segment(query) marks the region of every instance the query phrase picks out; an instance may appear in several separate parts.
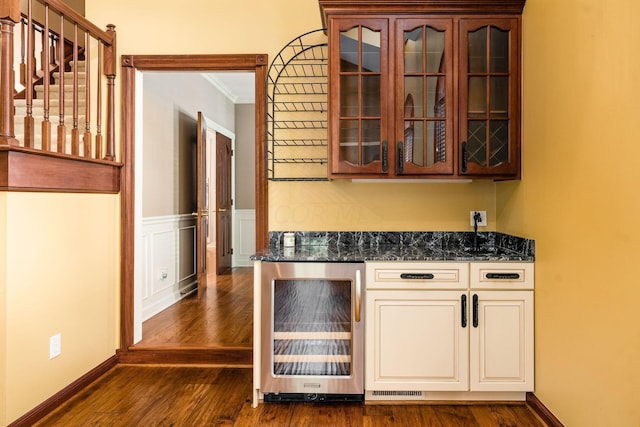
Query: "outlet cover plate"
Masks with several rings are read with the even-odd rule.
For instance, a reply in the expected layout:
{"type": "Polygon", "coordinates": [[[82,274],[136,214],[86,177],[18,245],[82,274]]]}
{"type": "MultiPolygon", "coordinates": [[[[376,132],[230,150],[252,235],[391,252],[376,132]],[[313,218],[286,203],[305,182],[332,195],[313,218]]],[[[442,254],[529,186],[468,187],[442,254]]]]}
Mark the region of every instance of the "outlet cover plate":
{"type": "Polygon", "coordinates": [[[52,359],[60,355],[61,353],[61,334],[59,333],[50,337],[50,359],[52,359]]]}
{"type": "Polygon", "coordinates": [[[470,212],[470,226],[473,227],[474,225],[474,215],[477,211],[481,216],[481,220],[478,222],[478,226],[486,227],[487,225],[487,216],[486,211],[474,210],[470,212]]]}

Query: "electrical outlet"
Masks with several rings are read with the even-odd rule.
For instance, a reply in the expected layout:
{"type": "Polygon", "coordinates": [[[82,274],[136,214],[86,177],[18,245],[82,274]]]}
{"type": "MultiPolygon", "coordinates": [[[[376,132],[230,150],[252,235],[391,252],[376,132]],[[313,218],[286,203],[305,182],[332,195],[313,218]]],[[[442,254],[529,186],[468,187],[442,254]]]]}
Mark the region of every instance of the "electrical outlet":
{"type": "Polygon", "coordinates": [[[60,355],[61,353],[61,334],[59,333],[50,337],[50,359],[52,359],[60,355]]]}
{"type": "Polygon", "coordinates": [[[478,222],[478,226],[481,226],[486,227],[487,225],[487,218],[486,211],[478,211],[472,210],[474,211],[470,211],[470,226],[474,227],[474,216],[476,212],[480,214],[480,221],[478,222]]]}

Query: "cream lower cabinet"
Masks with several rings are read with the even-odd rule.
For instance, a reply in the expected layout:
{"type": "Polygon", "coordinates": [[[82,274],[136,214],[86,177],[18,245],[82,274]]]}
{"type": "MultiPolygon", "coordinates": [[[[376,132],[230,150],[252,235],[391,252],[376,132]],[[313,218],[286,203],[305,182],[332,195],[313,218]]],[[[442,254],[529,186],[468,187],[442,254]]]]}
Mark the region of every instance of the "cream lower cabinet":
{"type": "Polygon", "coordinates": [[[469,377],[469,341],[468,328],[461,327],[463,306],[461,302],[467,293],[458,291],[367,290],[366,299],[367,303],[366,338],[365,389],[386,390],[467,390],[469,377]]]}
{"type": "Polygon", "coordinates": [[[452,263],[377,262],[366,264],[365,390],[369,392],[381,391],[472,392],[516,392],[533,391],[533,264],[517,263],[452,263]]]}

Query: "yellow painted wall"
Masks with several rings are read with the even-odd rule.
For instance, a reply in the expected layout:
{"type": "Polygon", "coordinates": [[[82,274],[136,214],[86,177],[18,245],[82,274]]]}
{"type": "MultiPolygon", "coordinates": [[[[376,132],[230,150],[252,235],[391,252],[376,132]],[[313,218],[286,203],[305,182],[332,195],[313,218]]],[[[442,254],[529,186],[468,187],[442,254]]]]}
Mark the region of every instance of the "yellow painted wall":
{"type": "Polygon", "coordinates": [[[497,184],[497,229],[528,236],[536,239],[536,394],[566,426],[640,426],[640,323],[638,319],[640,295],[640,271],[637,258],[640,253],[640,167],[640,127],[640,58],[638,54],[640,3],[636,0],[527,0],[524,16],[524,101],[523,108],[524,166],[522,182],[497,184]]]}
{"type": "Polygon", "coordinates": [[[488,230],[495,230],[495,184],[491,181],[477,181],[470,183],[423,184],[417,183],[386,184],[380,183],[358,183],[347,180],[336,180],[331,182],[272,182],[269,186],[269,226],[271,230],[320,231],[328,230],[343,231],[387,231],[391,230],[406,231],[438,231],[442,230],[463,231],[472,229],[469,222],[470,210],[486,210],[488,217],[488,230]]]}
{"type": "Polygon", "coordinates": [[[6,425],[7,421],[5,416],[6,412],[6,396],[7,392],[6,385],[6,372],[7,368],[6,359],[6,351],[7,347],[6,342],[7,325],[6,306],[6,257],[7,245],[6,232],[7,228],[6,205],[6,192],[0,192],[0,425],[6,425]]]}
{"type": "MultiPolygon", "coordinates": [[[[224,7],[207,0],[193,0],[188,2],[188,7],[161,7],[159,3],[152,0],[134,1],[126,0],[102,1],[88,0],[86,7],[88,17],[101,27],[113,21],[116,25],[119,54],[256,53],[268,53],[270,61],[289,41],[309,31],[322,28],[317,0],[282,0],[266,1],[248,0],[225,3],[224,7]]],[[[274,230],[294,229],[299,230],[469,230],[469,210],[487,210],[489,231],[495,229],[495,185],[491,183],[421,185],[417,184],[390,185],[364,184],[352,184],[348,181],[337,181],[329,183],[269,183],[269,229],[274,230]]]]}
{"type": "MultiPolygon", "coordinates": [[[[567,426],[637,426],[640,422],[636,391],[640,385],[640,331],[636,313],[640,294],[634,259],[640,238],[637,214],[640,207],[635,186],[640,177],[633,161],[639,156],[637,123],[640,69],[637,54],[639,4],[634,0],[527,0],[524,18],[524,161],[522,183],[424,184],[356,184],[341,180],[327,183],[274,183],[269,186],[271,230],[468,229],[468,210],[487,209],[490,223],[488,228],[534,238],[537,244],[536,285],[536,394],[567,426]]],[[[8,277],[15,278],[13,261],[17,261],[23,282],[17,290],[13,280],[7,284],[7,371],[10,418],[20,415],[112,354],[117,344],[117,268],[117,202],[114,196],[9,194],[0,199],[0,211],[8,212],[7,243],[8,277]],[[106,230],[91,229],[92,240],[75,235],[57,241],[58,234],[75,228],[65,219],[55,228],[44,225],[51,216],[60,220],[73,208],[72,218],[87,232],[85,212],[95,213],[106,230]],[[49,293],[51,278],[29,268],[31,260],[14,259],[14,246],[45,256],[45,266],[63,276],[54,279],[62,294],[57,299],[49,293]],[[85,259],[87,254],[77,248],[78,241],[106,255],[113,267],[103,270],[104,260],[91,260],[86,269],[78,263],[67,271],[58,270],[58,260],[85,259]],[[46,391],[30,397],[16,380],[23,377],[44,379],[46,391]],[[48,336],[61,330],[63,357],[48,361],[48,336]],[[62,301],[68,313],[52,312],[51,301],[62,301]],[[36,372],[24,372],[21,357],[36,365],[36,372]],[[29,288],[30,303],[12,301],[29,288]],[[39,322],[33,327],[19,325],[26,316],[39,322]],[[24,327],[29,339],[23,339],[11,329],[24,327]],[[61,377],[46,368],[61,365],[61,377]],[[25,228],[24,235],[13,230],[16,225],[25,228]],[[27,219],[37,220],[27,229],[27,219]],[[66,304],[66,297],[78,305],[66,304]]],[[[87,0],[86,15],[99,26],[116,23],[119,54],[262,53],[273,55],[294,37],[320,26],[317,0],[243,0],[224,3],[196,0],[180,4],[141,0],[87,0]]]]}
{"type": "Polygon", "coordinates": [[[6,388],[3,392],[6,409],[0,422],[5,425],[24,414],[115,354],[118,341],[118,240],[119,201],[117,195],[103,195],[20,193],[2,193],[0,207],[6,215],[6,233],[0,234],[6,242],[6,254],[0,258],[6,261],[6,294],[0,291],[0,300],[6,308],[0,326],[6,325],[6,331],[0,332],[5,347],[2,356],[6,388]],[[61,355],[49,360],[49,337],[61,332],[61,355]]]}

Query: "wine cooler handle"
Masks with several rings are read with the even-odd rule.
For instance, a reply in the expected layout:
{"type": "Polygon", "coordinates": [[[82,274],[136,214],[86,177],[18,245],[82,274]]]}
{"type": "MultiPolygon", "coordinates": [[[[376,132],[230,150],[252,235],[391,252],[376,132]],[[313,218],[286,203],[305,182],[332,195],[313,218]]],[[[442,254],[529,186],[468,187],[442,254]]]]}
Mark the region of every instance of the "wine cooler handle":
{"type": "Polygon", "coordinates": [[[361,274],[360,270],[356,270],[355,289],[355,321],[360,323],[361,319],[361,304],[362,292],[361,285],[362,287],[361,280],[361,274]]]}

